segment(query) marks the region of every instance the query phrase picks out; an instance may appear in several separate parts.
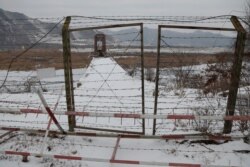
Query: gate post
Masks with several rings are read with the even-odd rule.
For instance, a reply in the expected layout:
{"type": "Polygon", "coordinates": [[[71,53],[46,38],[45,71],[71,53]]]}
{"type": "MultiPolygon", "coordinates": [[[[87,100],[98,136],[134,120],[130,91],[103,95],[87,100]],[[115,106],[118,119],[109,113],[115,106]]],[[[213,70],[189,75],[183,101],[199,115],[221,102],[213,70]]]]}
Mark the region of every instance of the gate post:
{"type": "MultiPolygon", "coordinates": [[[[156,71],[155,86],[155,90],[154,94],[155,98],[154,107],[154,115],[157,115],[157,111],[158,97],[159,90],[158,92],[159,81],[160,69],[159,71],[160,65],[160,57],[161,41],[161,27],[159,24],[158,29],[158,37],[157,42],[158,40],[157,45],[157,58],[156,71]]],[[[153,120],[153,132],[152,132],[154,136],[156,133],[156,121],[158,120],[154,119],[153,120]]]]}
{"type": "MultiPolygon", "coordinates": [[[[144,85],[144,40],[143,35],[144,37],[143,28],[143,23],[141,23],[140,26],[141,42],[141,78],[142,94],[142,114],[145,114],[145,99],[144,88],[145,90],[144,85]]],[[[142,119],[142,129],[143,127],[142,133],[145,134],[145,119],[142,119]]]]}
{"type": "MultiPolygon", "coordinates": [[[[242,62],[244,54],[244,50],[246,38],[246,34],[247,34],[245,30],[239,21],[236,16],[232,16],[231,19],[230,19],[235,28],[237,32],[237,41],[236,41],[234,57],[233,63],[231,71],[231,79],[229,89],[229,93],[227,102],[226,115],[232,116],[235,112],[235,108],[237,99],[237,95],[240,81],[240,78],[242,66],[242,62]]],[[[227,134],[230,133],[231,133],[232,127],[232,120],[225,120],[224,125],[223,133],[227,134]]]]}
{"type": "MultiPolygon", "coordinates": [[[[69,27],[69,25],[71,20],[71,16],[67,16],[62,29],[62,34],[63,52],[64,67],[65,85],[66,95],[67,111],[75,111],[74,97],[73,84],[72,66],[71,59],[70,36],[69,27]]],[[[69,131],[74,131],[74,128],[76,124],[74,115],[69,115],[68,118],[69,131]]]]}

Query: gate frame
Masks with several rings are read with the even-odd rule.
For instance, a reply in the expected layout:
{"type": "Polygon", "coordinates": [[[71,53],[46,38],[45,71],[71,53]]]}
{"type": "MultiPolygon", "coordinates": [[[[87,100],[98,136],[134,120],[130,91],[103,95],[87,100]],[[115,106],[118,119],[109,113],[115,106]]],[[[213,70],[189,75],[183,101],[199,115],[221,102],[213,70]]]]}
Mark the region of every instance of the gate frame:
{"type": "MultiPolygon", "coordinates": [[[[79,28],[75,28],[69,29],[69,25],[71,20],[71,16],[67,16],[62,30],[63,50],[64,63],[65,81],[66,97],[67,107],[67,111],[75,111],[74,96],[73,84],[72,65],[71,61],[70,38],[70,33],[76,31],[81,31],[97,29],[104,29],[115,28],[130,27],[139,26],[140,28],[140,32],[141,38],[140,40],[141,44],[140,48],[141,52],[140,56],[141,58],[141,81],[142,93],[141,91],[142,97],[142,114],[145,114],[145,105],[144,84],[144,53],[143,32],[143,23],[118,24],[109,25],[101,26],[89,27],[79,28]]],[[[86,127],[82,127],[76,126],[75,116],[73,115],[69,115],[68,118],[69,131],[74,131],[74,128],[80,128],[96,130],[100,130],[109,131],[109,129],[103,129],[86,127]]],[[[135,132],[123,131],[111,130],[112,132],[125,133],[134,133],[145,134],[145,119],[142,119],[142,132],[135,132]]]]}
{"type": "MultiPolygon", "coordinates": [[[[231,70],[231,76],[229,92],[227,103],[226,113],[224,113],[228,116],[233,116],[234,114],[236,101],[237,99],[237,94],[239,85],[241,68],[242,68],[242,60],[244,52],[244,48],[246,37],[246,32],[241,24],[238,20],[236,16],[232,16],[230,20],[235,28],[224,28],[212,27],[190,26],[168,25],[158,25],[158,30],[157,51],[157,65],[156,70],[155,91],[155,96],[154,111],[154,115],[157,115],[157,111],[158,99],[159,90],[158,86],[159,82],[160,55],[161,55],[160,51],[161,47],[161,30],[164,28],[185,29],[189,29],[219,31],[236,31],[237,33],[237,37],[234,56],[233,64],[231,70]]],[[[230,133],[232,128],[232,120],[225,120],[223,133],[230,133]]],[[[154,119],[153,122],[153,135],[155,135],[156,131],[156,119],[154,119]]]]}

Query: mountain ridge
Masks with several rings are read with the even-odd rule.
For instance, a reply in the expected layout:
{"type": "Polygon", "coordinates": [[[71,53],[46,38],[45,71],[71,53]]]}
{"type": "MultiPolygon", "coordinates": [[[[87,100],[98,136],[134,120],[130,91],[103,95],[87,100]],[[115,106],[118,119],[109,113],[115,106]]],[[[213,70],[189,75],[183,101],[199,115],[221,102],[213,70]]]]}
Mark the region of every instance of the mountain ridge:
{"type": "MultiPolygon", "coordinates": [[[[26,48],[41,38],[45,34],[53,27],[55,26],[55,23],[49,22],[45,22],[35,19],[29,17],[21,13],[15,12],[6,11],[0,8],[0,27],[1,25],[0,34],[1,36],[0,41],[0,50],[6,50],[26,48]]],[[[206,31],[194,31],[190,33],[187,33],[170,30],[162,30],[162,39],[165,40],[165,44],[169,47],[216,47],[216,46],[228,48],[234,46],[234,39],[218,33],[214,33],[206,31]]],[[[129,28],[116,31],[107,30],[99,31],[90,30],[88,31],[74,32],[70,35],[72,40],[77,39],[81,39],[85,40],[86,45],[91,46],[93,45],[94,35],[97,33],[107,33],[107,43],[115,45],[116,41],[118,41],[118,45],[127,45],[127,43],[123,43],[123,41],[132,41],[136,36],[139,32],[139,30],[135,28],[129,28]],[[116,36],[115,34],[127,34],[125,35],[120,35],[116,36]]],[[[61,34],[62,24],[60,24],[47,36],[47,41],[45,40],[38,46],[43,48],[52,47],[61,48],[61,34]],[[57,43],[48,43],[52,40],[57,41],[57,43]]],[[[144,43],[145,47],[157,47],[157,29],[146,27],[144,27],[144,43]]],[[[80,43],[72,43],[75,45],[80,45],[80,43]]],[[[140,36],[136,37],[139,38],[140,36]]]]}

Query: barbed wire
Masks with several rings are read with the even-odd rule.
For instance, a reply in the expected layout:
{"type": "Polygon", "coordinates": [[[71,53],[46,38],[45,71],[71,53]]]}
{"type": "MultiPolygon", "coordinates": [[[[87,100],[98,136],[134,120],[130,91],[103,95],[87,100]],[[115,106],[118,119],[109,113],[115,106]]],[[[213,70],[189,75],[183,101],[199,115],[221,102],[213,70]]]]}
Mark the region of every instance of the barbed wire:
{"type": "MultiPolygon", "coordinates": [[[[142,147],[136,146],[130,147],[126,146],[122,146],[122,144],[119,145],[118,149],[121,150],[141,151],[160,151],[162,152],[175,154],[180,153],[216,153],[235,154],[245,154],[242,152],[237,152],[237,150],[231,150],[233,149],[227,150],[221,150],[209,149],[205,147],[206,149],[197,150],[181,149],[177,147],[183,145],[180,143],[175,143],[174,147],[170,148],[166,147],[166,146],[158,148],[153,147],[149,148],[142,147]]],[[[87,147],[103,148],[107,149],[115,149],[115,144],[111,145],[107,145],[101,144],[103,145],[95,144],[90,144],[89,141],[84,142],[86,143],[80,142],[82,143],[75,141],[67,142],[67,141],[55,139],[51,138],[51,139],[48,143],[49,145],[52,144],[56,147],[57,146],[62,145],[62,144],[67,147],[67,145],[71,145],[72,147],[72,143],[74,146],[87,147]]],[[[22,137],[22,133],[18,133],[20,134],[17,136],[21,136],[17,139],[15,138],[10,139],[10,141],[16,143],[16,144],[25,143],[25,145],[32,147],[34,142],[36,143],[41,142],[43,138],[38,136],[26,137],[22,137]],[[41,138],[41,140],[38,139],[41,138]],[[33,144],[28,144],[31,143],[33,144]]],[[[199,144],[200,147],[204,147],[203,146],[199,144]]],[[[186,143],[190,143],[188,142],[183,142],[186,143]]],[[[127,139],[122,139],[125,140],[127,139]]]]}
{"type": "MultiPolygon", "coordinates": [[[[162,38],[171,39],[218,39],[218,37],[219,36],[192,36],[188,37],[178,36],[161,36],[162,38]]],[[[221,39],[238,39],[235,37],[219,37],[221,39]]]]}
{"type": "MultiPolygon", "coordinates": [[[[81,20],[85,18],[87,19],[100,18],[98,17],[103,18],[175,18],[188,19],[192,20],[199,19],[207,19],[207,18],[219,20],[228,20],[233,15],[228,15],[210,16],[174,16],[175,15],[166,16],[160,15],[156,16],[144,15],[146,16],[136,15],[112,15],[114,16],[108,15],[104,16],[106,15],[97,16],[99,15],[91,17],[85,16],[72,16],[72,20],[81,20]]],[[[37,17],[33,18],[15,18],[7,19],[8,21],[19,20],[23,21],[24,20],[58,20],[63,18],[61,17],[37,17]]],[[[245,19],[248,17],[246,16],[237,16],[238,18],[245,19]]]]}
{"type": "MultiPolygon", "coordinates": [[[[155,23],[160,21],[167,22],[176,22],[180,23],[185,22],[199,22],[203,23],[211,21],[211,23],[215,23],[213,19],[217,21],[215,22],[225,23],[226,21],[232,15],[223,15],[225,16],[211,17],[187,17],[183,16],[173,17],[146,17],[148,16],[142,17],[141,16],[127,17],[127,18],[119,16],[112,17],[112,16],[81,17],[72,17],[72,24],[81,26],[80,23],[87,23],[87,25],[93,23],[98,24],[103,23],[107,23],[115,21],[138,21],[142,20],[155,23]],[[84,19],[85,22],[80,20],[84,19]],[[93,21],[87,21],[89,20],[95,20],[93,21]],[[79,22],[74,22],[74,20],[77,21],[79,22]]],[[[121,98],[129,100],[134,102],[127,102],[122,101],[123,104],[129,104],[134,105],[141,101],[137,98],[142,96],[139,93],[134,96],[129,95],[127,96],[121,96],[115,93],[111,96],[102,96],[96,95],[96,97],[100,99],[91,100],[91,102],[95,103],[99,102],[102,106],[106,106],[114,108],[114,112],[118,112],[117,109],[126,109],[131,108],[136,109],[140,109],[140,107],[132,106],[128,107],[124,106],[119,107],[114,105],[113,106],[103,105],[104,104],[115,104],[115,102],[106,102],[108,101],[121,98]],[[103,99],[108,99],[104,102],[102,102],[103,99]]],[[[192,93],[186,93],[184,96],[179,98],[178,101],[178,106],[172,107],[160,107],[158,108],[161,113],[165,110],[169,110],[174,109],[178,110],[185,109],[190,109],[194,106],[185,104],[188,107],[183,107],[181,103],[185,103],[189,102],[193,100],[197,102],[202,101],[208,105],[208,99],[212,100],[216,97],[199,97],[202,99],[198,99],[194,92],[192,97],[192,93]]],[[[126,54],[128,50],[127,48],[131,49],[135,45],[134,43],[140,41],[136,39],[139,37],[140,32],[134,31],[135,32],[110,34],[108,32],[107,35],[116,36],[125,36],[131,34],[135,34],[137,35],[134,39],[130,40],[118,40],[113,42],[114,44],[118,44],[122,42],[130,42],[134,44],[126,45],[124,50],[120,51],[126,54]]],[[[88,89],[89,94],[85,94],[83,95],[76,93],[74,97],[82,97],[93,98],[94,96],[89,92],[95,91],[99,92],[109,90],[108,88],[103,88],[92,88],[88,89]]],[[[208,39],[217,39],[218,37],[214,36],[208,37],[204,36],[196,37],[178,37],[169,36],[165,36],[165,35],[161,37],[166,39],[166,40],[175,38],[178,39],[197,39],[201,38],[208,39]]],[[[84,81],[84,83],[101,82],[125,81],[129,81],[130,79],[118,79],[114,80],[102,80],[84,81]]],[[[57,84],[64,84],[64,80],[60,81],[42,82],[42,85],[46,86],[57,84]]],[[[141,88],[121,88],[113,89],[112,87],[112,91],[126,91],[135,90],[141,88]]],[[[88,108],[91,108],[91,111],[99,112],[101,107],[94,105],[88,105],[88,108]]],[[[166,45],[161,45],[163,49],[165,47],[174,49],[176,48],[170,44],[168,40],[165,44],[166,45]]],[[[160,64],[178,64],[178,62],[170,61],[161,61],[160,64]]],[[[16,83],[5,84],[5,86],[21,86],[22,82],[16,83]]],[[[177,97],[179,96],[169,95],[160,94],[161,97],[166,98],[170,98],[177,97]]],[[[163,100],[158,103],[161,104],[176,104],[176,102],[171,102],[163,100]]],[[[39,105],[39,102],[33,102],[29,103],[29,102],[22,102],[25,105],[39,105]]],[[[57,95],[57,93],[51,92],[45,93],[47,97],[48,96],[53,95],[57,95]]],[[[81,46],[74,45],[75,50],[76,48],[76,53],[80,53],[79,47],[81,46]]],[[[200,70],[184,70],[184,72],[200,72],[200,70]]],[[[54,97],[48,97],[47,99],[48,101],[57,99],[54,97]]],[[[61,40],[57,39],[47,39],[48,40],[61,42],[61,40]]],[[[236,39],[231,37],[222,37],[222,39],[236,39]]],[[[80,39],[71,39],[73,43],[73,41],[77,43],[80,39]]],[[[92,75],[97,73],[93,72],[91,73],[85,73],[85,75],[92,75]]],[[[54,37],[61,37],[60,34],[54,34],[53,38],[54,37]]],[[[79,101],[75,107],[82,107],[79,101]]],[[[144,108],[152,111],[153,107],[147,107],[144,108]]],[[[212,48],[217,47],[230,47],[228,46],[219,46],[212,46],[212,48]]],[[[25,62],[21,57],[19,60],[20,63],[25,62]]],[[[113,65],[111,64],[100,64],[100,66],[113,65]]],[[[55,61],[52,63],[62,63],[62,61],[55,61]]],[[[171,49],[170,53],[175,53],[177,52],[171,49]]],[[[216,109],[212,106],[209,106],[209,109],[216,109]]],[[[178,71],[178,69],[171,69],[171,71],[178,71]]],[[[80,91],[85,89],[80,88],[76,89],[80,91]]],[[[195,82],[195,79],[190,79],[190,81],[195,82]]],[[[66,106],[65,102],[61,106],[65,107],[66,106]]],[[[152,104],[153,100],[147,100],[152,104]]],[[[58,90],[58,88],[53,88],[54,91],[58,90]]],[[[190,47],[190,49],[194,49],[197,47],[190,47]]],[[[112,75],[116,73],[115,71],[112,71],[112,75]]],[[[4,78],[3,82],[8,83],[4,78]]],[[[53,58],[50,58],[46,60],[53,60],[53,58]]],[[[200,109],[205,109],[205,107],[200,107],[200,109]]],[[[162,76],[158,79],[164,79],[162,76]]],[[[16,102],[16,104],[20,104],[21,102],[16,102]]],[[[15,104],[13,100],[13,103],[7,103],[10,104],[15,104]]],[[[153,89],[151,89],[145,89],[149,91],[153,89]]],[[[76,75],[83,75],[81,74],[73,74],[76,75]]],[[[64,75],[58,75],[59,77],[64,75]]],[[[220,110],[218,106],[217,110],[220,110]]],[[[230,45],[232,49],[233,46],[230,45]]],[[[164,73],[159,73],[162,75],[164,73]]],[[[46,40],[46,38],[42,39],[46,40]]],[[[39,42],[43,42],[42,40],[39,42]]],[[[10,76],[14,78],[16,77],[10,76]]],[[[50,102],[51,104],[54,102],[50,102]]],[[[152,23],[145,23],[150,24],[152,23]]]]}
{"type": "Polygon", "coordinates": [[[137,16],[132,17],[128,18],[130,16],[127,16],[127,18],[123,17],[113,16],[71,16],[72,18],[91,19],[100,20],[117,21],[142,21],[140,20],[147,21],[164,21],[181,22],[196,22],[208,20],[217,19],[228,19],[234,15],[221,15],[217,16],[201,17],[194,16],[196,17],[189,17],[187,18],[189,19],[184,19],[188,17],[185,16],[179,16],[164,18],[143,17],[137,16]]]}
{"type": "Polygon", "coordinates": [[[9,64],[7,71],[7,73],[4,80],[0,86],[0,89],[3,87],[8,77],[9,72],[12,65],[14,61],[23,55],[27,52],[34,47],[44,38],[58,26],[64,19],[64,18],[62,19],[53,26],[49,31],[44,34],[41,38],[31,45],[26,49],[20,53],[15,56],[11,61],[9,64]]]}

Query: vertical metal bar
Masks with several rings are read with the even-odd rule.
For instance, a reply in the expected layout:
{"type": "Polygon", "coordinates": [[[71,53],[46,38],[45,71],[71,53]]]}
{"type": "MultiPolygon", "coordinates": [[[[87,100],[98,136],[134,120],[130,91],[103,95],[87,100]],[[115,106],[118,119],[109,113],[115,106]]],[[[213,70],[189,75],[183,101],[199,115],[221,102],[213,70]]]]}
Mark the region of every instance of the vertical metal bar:
{"type": "MultiPolygon", "coordinates": [[[[237,31],[237,41],[236,41],[234,57],[233,63],[231,71],[231,79],[229,89],[229,93],[227,102],[226,115],[230,115],[230,116],[234,115],[235,111],[235,107],[237,99],[238,87],[239,87],[241,71],[242,67],[242,63],[244,54],[244,50],[246,38],[246,32],[245,30],[239,21],[236,16],[232,16],[231,19],[231,21],[237,31]]],[[[227,120],[224,122],[224,126],[223,133],[231,133],[232,127],[232,120],[227,120]]]]}
{"type": "MultiPolygon", "coordinates": [[[[69,25],[72,17],[68,16],[65,21],[64,25],[62,29],[62,34],[63,50],[64,68],[65,81],[66,97],[67,107],[67,111],[75,111],[74,99],[73,84],[73,79],[71,62],[71,58],[70,41],[69,25]]],[[[72,116],[68,116],[69,131],[74,131],[75,123],[75,116],[71,115],[72,116]]]]}
{"type": "MultiPolygon", "coordinates": [[[[141,40],[141,78],[142,94],[142,114],[145,114],[145,95],[144,93],[145,91],[144,88],[145,90],[144,85],[144,41],[143,34],[144,36],[143,29],[143,24],[142,22],[140,26],[141,40]]],[[[145,119],[142,119],[142,129],[143,127],[142,133],[145,134],[145,119]]]]}
{"type": "MultiPolygon", "coordinates": [[[[155,86],[155,93],[154,91],[155,96],[154,111],[154,115],[157,115],[157,110],[158,98],[158,94],[159,90],[158,92],[159,76],[160,56],[161,40],[161,27],[159,24],[158,29],[158,37],[157,52],[157,58],[156,71],[155,86]]],[[[156,119],[153,119],[153,135],[155,135],[156,131],[156,119]]]]}

